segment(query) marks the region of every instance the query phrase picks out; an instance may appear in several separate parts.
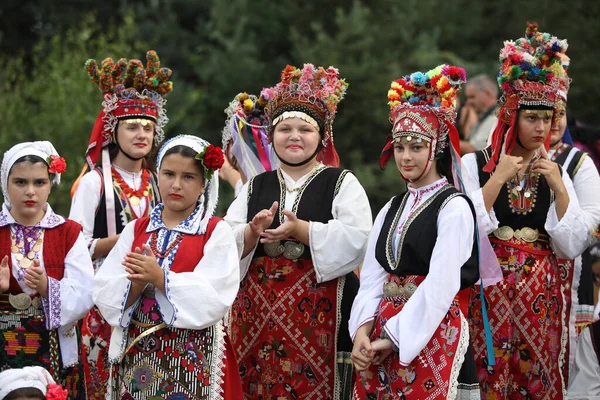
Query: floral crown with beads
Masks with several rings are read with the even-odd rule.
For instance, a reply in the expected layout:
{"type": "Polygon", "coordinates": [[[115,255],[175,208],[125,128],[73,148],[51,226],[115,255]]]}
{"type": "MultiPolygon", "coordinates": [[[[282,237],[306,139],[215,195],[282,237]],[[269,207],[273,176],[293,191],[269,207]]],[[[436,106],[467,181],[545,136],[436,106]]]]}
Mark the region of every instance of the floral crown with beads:
{"type": "Polygon", "coordinates": [[[173,83],[169,80],[173,72],[169,68],[161,67],[160,59],[154,50],[149,50],[146,55],[146,67],[140,60],[134,59],[129,60],[122,58],[115,63],[111,58],[105,58],[99,66],[95,59],[88,59],[85,64],[85,68],[92,81],[96,84],[103,94],[103,108],[95,124],[86,153],[86,158],[91,169],[98,159],[101,148],[113,142],[115,130],[119,120],[130,120],[144,124],[148,121],[155,124],[155,143],[158,144],[164,140],[164,128],[168,122],[166,111],[163,106],[167,103],[163,97],[173,89],[173,83]]]}

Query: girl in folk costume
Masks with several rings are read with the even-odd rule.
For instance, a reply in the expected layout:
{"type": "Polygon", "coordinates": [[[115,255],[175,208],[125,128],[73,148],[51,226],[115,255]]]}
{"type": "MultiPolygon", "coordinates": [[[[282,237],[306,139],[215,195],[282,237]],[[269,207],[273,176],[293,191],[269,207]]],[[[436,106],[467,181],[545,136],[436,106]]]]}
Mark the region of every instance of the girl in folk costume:
{"type": "Polygon", "coordinates": [[[66,168],[65,160],[59,156],[51,143],[46,141],[19,143],[4,154],[1,169],[1,182],[4,201],[0,218],[0,370],[30,366],[40,366],[46,368],[56,381],[65,385],[71,398],[85,399],[82,373],[78,367],[80,356],[76,324],[93,306],[90,289],[93,281],[93,268],[79,224],[54,213],[47,201],[52,185],[60,183],[60,177],[66,168]]]}
{"type": "Polygon", "coordinates": [[[279,164],[277,158],[271,150],[272,145],[269,141],[268,132],[268,127],[264,111],[268,101],[268,90],[263,90],[258,98],[254,95],[249,95],[245,93],[239,93],[232,101],[225,111],[227,118],[222,134],[222,140],[225,157],[225,164],[219,171],[220,177],[228,182],[234,190],[237,197],[242,187],[248,180],[261,173],[275,170],[279,164]]]}
{"type": "Polygon", "coordinates": [[[363,258],[372,219],[366,194],[354,175],[338,168],[339,160],[333,144],[332,125],[338,104],[345,94],[347,84],[339,78],[337,69],[330,66],[327,70],[306,63],[302,70],[289,66],[284,69],[281,82],[270,91],[263,92],[269,99],[266,111],[273,151],[281,163],[280,168],[256,176],[247,183],[229,209],[225,218],[233,226],[242,257],[240,265],[241,288],[233,307],[231,320],[232,340],[238,358],[245,399],[331,399],[348,398],[351,389],[352,371],[349,355],[351,346],[347,325],[352,300],[358,288],[358,279],[352,271],[357,268],[363,258]]]}
{"type": "MultiPolygon", "coordinates": [[[[99,70],[95,59],[86,61],[86,69],[93,82],[97,84],[104,95],[103,109],[97,118],[86,153],[86,160],[90,169],[74,186],[75,190],[69,217],[81,224],[96,273],[106,256],[114,246],[125,225],[131,220],[148,215],[160,199],[156,184],[155,174],[146,167],[145,162],[153,147],[164,139],[163,129],[168,121],[164,107],[166,101],[161,97],[172,90],[171,71],[167,68],[161,68],[159,58],[153,50],[147,53],[147,67],[143,67],[142,61],[121,59],[115,64],[111,58],[104,59],[99,70]],[[95,166],[101,156],[101,166],[95,166]]],[[[104,399],[109,371],[107,364],[108,345],[110,338],[110,327],[95,306],[85,318],[82,325],[85,373],[88,398],[104,399]]]]}
{"type": "Polygon", "coordinates": [[[48,371],[41,367],[37,366],[15,369],[11,369],[0,373],[0,400],[66,400],[68,397],[68,392],[55,382],[53,378],[48,371]]]}
{"type": "MultiPolygon", "coordinates": [[[[556,163],[549,160],[545,148],[549,145],[551,122],[558,97],[559,81],[564,75],[568,58],[565,54],[566,42],[537,31],[537,25],[529,23],[525,38],[506,42],[500,53],[501,68],[498,80],[503,92],[497,124],[492,134],[491,147],[463,157],[463,163],[469,174],[468,188],[470,196],[490,238],[503,273],[503,281],[485,291],[493,337],[495,366],[490,365],[484,357],[483,323],[479,313],[473,311],[471,320],[472,338],[480,382],[486,399],[561,399],[565,393],[565,378],[561,372],[567,359],[569,308],[563,283],[572,272],[570,264],[557,264],[557,257],[574,258],[583,251],[589,232],[584,232],[585,220],[578,203],[571,180],[556,163]]],[[[481,306],[481,296],[476,296],[472,304],[475,311],[481,306]]]]}
{"type": "MultiPolygon", "coordinates": [[[[571,80],[566,76],[560,80],[559,94],[560,96],[555,109],[551,131],[550,148],[548,152],[550,159],[560,165],[572,180],[579,204],[584,214],[587,229],[593,230],[600,219],[600,199],[598,195],[600,191],[600,177],[594,163],[587,153],[573,147],[571,137],[567,125],[567,95],[571,80]]],[[[575,323],[575,329],[570,329],[571,337],[570,344],[572,349],[577,337],[583,328],[595,320],[594,311],[595,300],[594,291],[594,280],[591,257],[588,250],[582,256],[572,260],[560,260],[561,263],[574,263],[573,273],[569,280],[564,285],[573,301],[573,305],[571,309],[571,326],[575,323]]],[[[570,362],[573,363],[574,352],[570,352],[570,362]]]]}
{"type": "Polygon", "coordinates": [[[459,136],[453,122],[456,116],[455,105],[456,94],[466,77],[463,68],[442,65],[426,73],[417,72],[394,81],[388,93],[392,134],[382,152],[380,166],[384,168],[392,154],[403,179],[408,182],[408,191],[391,199],[376,218],[361,272],[359,292],[353,304],[349,328],[354,341],[352,357],[356,370],[360,372],[355,385],[354,399],[400,399],[479,398],[479,391],[472,352],[469,348],[469,336],[467,320],[468,289],[479,280],[479,253],[476,238],[476,216],[470,200],[461,192],[459,144],[459,136]]]}
{"type": "Polygon", "coordinates": [[[241,388],[237,365],[221,319],[233,302],[239,286],[239,258],[234,236],[228,224],[213,216],[218,197],[218,177],[215,172],[223,163],[222,150],[195,136],[181,135],[167,141],[158,153],[158,184],[163,200],[150,215],[131,222],[124,229],[119,240],[96,275],[94,286],[94,300],[107,321],[115,327],[111,339],[109,354],[110,361],[115,364],[108,390],[113,399],[177,398],[194,399],[240,399],[241,388]]]}

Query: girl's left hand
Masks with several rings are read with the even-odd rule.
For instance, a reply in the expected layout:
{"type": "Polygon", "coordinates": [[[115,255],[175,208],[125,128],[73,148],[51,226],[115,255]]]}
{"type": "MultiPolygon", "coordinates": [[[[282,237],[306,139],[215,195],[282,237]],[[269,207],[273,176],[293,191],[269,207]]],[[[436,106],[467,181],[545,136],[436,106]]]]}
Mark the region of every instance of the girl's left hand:
{"type": "Polygon", "coordinates": [[[25,281],[28,288],[35,290],[43,297],[48,298],[48,279],[44,271],[40,265],[39,260],[35,259],[32,264],[27,270],[25,276],[25,281]]]}
{"type": "Polygon", "coordinates": [[[283,212],[286,218],[283,224],[275,229],[267,229],[262,232],[260,242],[265,244],[287,239],[291,237],[296,237],[298,228],[300,221],[294,213],[285,209],[283,212]]]}
{"type": "Polygon", "coordinates": [[[374,365],[378,365],[386,359],[389,355],[393,353],[393,348],[392,343],[390,339],[378,339],[370,343],[371,347],[375,354],[372,362],[374,365]]]}
{"type": "Polygon", "coordinates": [[[143,252],[138,246],[134,252],[127,253],[122,263],[125,267],[125,271],[129,274],[128,279],[134,281],[153,284],[156,287],[161,287],[164,277],[162,269],[161,269],[151,248],[147,244],[143,244],[143,252]]]}
{"type": "Polygon", "coordinates": [[[535,173],[540,174],[544,176],[550,188],[555,192],[563,193],[567,191],[564,185],[558,164],[554,162],[544,158],[540,158],[534,162],[532,166],[531,173],[535,173]]]}

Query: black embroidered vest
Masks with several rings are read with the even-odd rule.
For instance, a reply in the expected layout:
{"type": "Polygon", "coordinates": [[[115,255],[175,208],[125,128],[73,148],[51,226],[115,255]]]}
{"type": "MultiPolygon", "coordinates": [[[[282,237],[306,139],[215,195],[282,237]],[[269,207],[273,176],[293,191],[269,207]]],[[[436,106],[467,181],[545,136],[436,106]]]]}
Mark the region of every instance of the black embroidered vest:
{"type": "MultiPolygon", "coordinates": [[[[104,184],[103,172],[101,167],[97,167],[96,169],[100,176],[102,192],[94,220],[94,225],[93,238],[99,239],[108,237],[107,217],[106,208],[106,198],[104,184]]],[[[114,193],[115,223],[117,235],[121,233],[125,225],[122,220],[121,214],[123,210],[117,193],[113,188],[114,193]]],[[[157,178],[154,172],[151,171],[151,175],[149,181],[153,189],[155,197],[155,204],[148,204],[148,213],[152,210],[154,206],[160,202],[160,196],[157,184],[157,178]]]]}
{"type": "MultiPolygon", "coordinates": [[[[399,245],[401,249],[399,260],[393,252],[393,236],[398,224],[399,219],[402,213],[403,201],[407,193],[394,197],[385,218],[376,244],[375,255],[378,262],[388,273],[400,276],[406,276],[411,275],[424,276],[428,274],[432,255],[437,239],[437,226],[436,222],[440,211],[451,199],[457,196],[462,196],[468,202],[475,221],[475,211],[469,198],[461,193],[453,186],[449,184],[440,189],[410,216],[405,225],[405,231],[399,245]]],[[[474,239],[471,256],[461,268],[461,289],[469,287],[476,283],[479,279],[479,271],[478,248],[474,239]]]]}
{"type": "Polygon", "coordinates": [[[575,149],[570,145],[557,156],[553,157],[553,161],[565,168],[565,163],[570,154],[574,151],[574,154],[569,163],[566,167],[566,171],[571,179],[573,180],[579,169],[583,161],[587,154],[581,150],[575,149]]]}
{"type": "MultiPolygon", "coordinates": [[[[333,202],[339,190],[344,177],[350,171],[337,168],[326,168],[320,171],[306,187],[300,198],[296,214],[298,218],[307,221],[312,221],[326,223],[333,218],[331,211],[333,202]]],[[[274,201],[281,202],[281,187],[276,171],[262,173],[254,177],[249,184],[247,220],[251,221],[258,212],[264,209],[269,209],[274,201]]],[[[341,311],[341,316],[337,339],[337,352],[352,352],[352,341],[349,334],[348,325],[352,304],[359,288],[359,279],[353,271],[346,275],[341,302],[338,306],[341,311]]],[[[263,245],[259,243],[253,257],[266,256],[263,245]]],[[[300,258],[311,259],[309,246],[305,246],[304,251],[300,258]]],[[[274,229],[281,224],[277,215],[270,228],[274,229]]]]}
{"type": "MultiPolygon", "coordinates": [[[[551,191],[544,177],[540,174],[537,189],[537,194],[536,201],[531,212],[523,215],[514,213],[510,207],[508,190],[505,184],[501,189],[493,207],[496,217],[499,222],[499,226],[509,226],[515,230],[527,227],[534,229],[538,229],[539,233],[546,234],[545,225],[548,211],[552,201],[552,196],[551,191]]],[[[490,148],[488,147],[475,153],[478,169],[480,187],[484,186],[492,175],[483,171],[483,167],[487,162],[490,156],[490,148]]]]}

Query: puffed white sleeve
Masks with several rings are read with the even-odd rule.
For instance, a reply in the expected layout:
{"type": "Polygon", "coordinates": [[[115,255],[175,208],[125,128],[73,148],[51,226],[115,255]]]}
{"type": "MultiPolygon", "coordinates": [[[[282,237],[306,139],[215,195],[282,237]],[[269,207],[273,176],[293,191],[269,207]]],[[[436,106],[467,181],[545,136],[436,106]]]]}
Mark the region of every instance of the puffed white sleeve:
{"type": "Polygon", "coordinates": [[[498,228],[499,224],[493,208],[493,206],[489,213],[486,208],[483,196],[482,187],[479,180],[478,166],[477,163],[475,153],[470,153],[463,156],[461,160],[462,161],[463,171],[467,193],[473,204],[476,212],[478,222],[483,230],[489,234],[498,228]]]}
{"type": "Polygon", "coordinates": [[[46,326],[48,330],[56,329],[61,326],[70,326],[81,318],[90,310],[93,305],[92,295],[89,289],[93,284],[93,268],[92,264],[83,235],[79,233],[78,237],[64,259],[64,274],[62,280],[57,280],[48,276],[48,298],[42,298],[43,307],[46,315],[46,326]]]}
{"type": "Polygon", "coordinates": [[[590,243],[590,236],[591,231],[587,229],[585,216],[579,204],[577,196],[571,180],[568,174],[563,171],[562,176],[563,181],[569,196],[569,203],[566,212],[559,221],[555,202],[552,203],[548,211],[545,227],[551,239],[551,245],[556,254],[561,258],[574,259],[583,253],[590,243]]]}
{"type": "Polygon", "coordinates": [[[600,189],[600,176],[594,163],[590,157],[585,155],[578,171],[573,179],[573,185],[581,208],[584,214],[585,222],[589,232],[592,232],[597,226],[600,219],[600,189]]]}
{"type": "Polygon", "coordinates": [[[122,264],[125,256],[130,251],[134,238],[135,221],[132,221],[125,226],[117,242],[106,258],[101,268],[97,273],[94,279],[93,292],[93,298],[94,302],[101,312],[106,321],[112,326],[120,326],[125,329],[129,326],[133,312],[139,303],[139,297],[128,309],[124,309],[131,286],[131,281],[127,278],[128,274],[122,264]]]}
{"type": "Polygon", "coordinates": [[[383,295],[383,284],[387,281],[388,274],[378,262],[375,256],[376,245],[380,234],[385,217],[389,209],[391,202],[390,200],[379,213],[375,221],[369,237],[366,253],[360,273],[360,285],[358,293],[353,302],[349,322],[349,331],[353,341],[358,328],[376,317],[380,302],[383,295]]]}
{"type": "Polygon", "coordinates": [[[238,257],[240,257],[239,266],[240,279],[243,279],[247,273],[257,246],[245,257],[241,258],[244,247],[244,232],[247,224],[248,202],[248,195],[249,182],[247,182],[241,189],[240,193],[234,200],[228,209],[224,219],[232,228],[238,252],[238,257]]]}
{"type": "Polygon", "coordinates": [[[309,222],[309,242],[313,264],[316,274],[317,282],[325,282],[347,274],[358,267],[363,260],[367,246],[368,236],[372,226],[372,215],[367,195],[357,179],[352,173],[347,173],[344,177],[337,195],[333,200],[332,209],[333,218],[326,223],[314,222],[309,222]]]}
{"type": "Polygon", "coordinates": [[[465,198],[458,196],[449,201],[445,207],[438,213],[437,226],[438,234],[431,258],[429,272],[414,294],[410,297],[401,312],[388,320],[384,328],[391,339],[399,349],[399,360],[402,365],[409,365],[428,343],[450,308],[453,300],[460,289],[461,281],[461,268],[471,255],[474,237],[474,221],[470,207],[465,198]]]}
{"type": "Polygon", "coordinates": [[[79,185],[73,197],[70,210],[69,219],[76,221],[83,227],[83,233],[90,256],[93,255],[98,239],[93,237],[95,219],[95,215],[101,199],[102,184],[102,180],[98,172],[94,170],[87,173],[80,180],[79,185]]]}
{"type": "Polygon", "coordinates": [[[222,319],[232,304],[239,288],[240,279],[238,270],[239,262],[238,252],[234,235],[230,226],[224,221],[219,221],[205,245],[202,257],[193,272],[179,272],[165,271],[165,293],[156,290],[156,299],[159,305],[163,320],[169,326],[186,329],[203,329],[212,325],[222,319]]]}
{"type": "Polygon", "coordinates": [[[586,327],[577,340],[575,359],[568,387],[568,399],[596,399],[600,400],[600,367],[592,339],[590,328],[586,327]]]}

